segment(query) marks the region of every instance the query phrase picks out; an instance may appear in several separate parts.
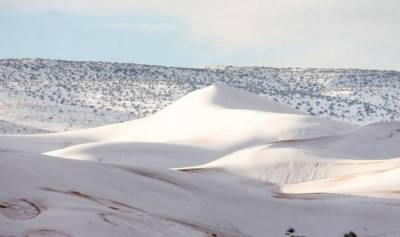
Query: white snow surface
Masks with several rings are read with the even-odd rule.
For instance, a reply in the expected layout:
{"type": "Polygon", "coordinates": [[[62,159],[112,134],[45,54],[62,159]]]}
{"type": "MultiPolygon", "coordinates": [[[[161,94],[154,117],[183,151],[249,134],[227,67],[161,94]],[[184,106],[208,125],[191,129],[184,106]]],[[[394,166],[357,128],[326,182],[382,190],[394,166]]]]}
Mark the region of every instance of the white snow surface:
{"type": "Polygon", "coordinates": [[[0,135],[0,236],[175,236],[231,237],[242,236],[312,236],[337,237],[353,232],[360,236],[400,236],[400,145],[400,122],[385,122],[361,126],[310,116],[268,99],[220,84],[192,92],[153,115],[140,119],[83,130],[39,135],[0,135]]]}

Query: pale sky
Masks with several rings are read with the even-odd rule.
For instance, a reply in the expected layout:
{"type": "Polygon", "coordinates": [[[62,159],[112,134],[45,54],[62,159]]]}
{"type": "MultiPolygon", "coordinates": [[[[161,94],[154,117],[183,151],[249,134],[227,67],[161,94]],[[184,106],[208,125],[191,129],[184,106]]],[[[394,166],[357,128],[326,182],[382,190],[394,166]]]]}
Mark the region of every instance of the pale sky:
{"type": "Polygon", "coordinates": [[[396,0],[201,0],[197,1],[183,0],[0,0],[0,58],[38,57],[60,59],[128,62],[172,66],[186,66],[195,67],[207,65],[253,65],[293,67],[324,67],[386,69],[400,70],[400,1],[396,0]]]}

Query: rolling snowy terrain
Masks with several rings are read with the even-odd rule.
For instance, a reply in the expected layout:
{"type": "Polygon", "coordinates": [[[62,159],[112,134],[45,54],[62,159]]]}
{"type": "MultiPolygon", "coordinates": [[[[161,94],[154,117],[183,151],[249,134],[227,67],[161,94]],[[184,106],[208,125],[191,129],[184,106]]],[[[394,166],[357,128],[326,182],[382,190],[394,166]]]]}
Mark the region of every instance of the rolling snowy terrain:
{"type": "MultiPolygon", "coordinates": [[[[400,122],[380,122],[367,125],[353,124],[323,118],[326,114],[316,117],[268,98],[223,85],[217,84],[193,91],[152,115],[120,123],[73,131],[35,135],[0,135],[0,236],[60,237],[83,236],[194,236],[213,237],[280,236],[301,237],[396,237],[400,236],[400,122]]],[[[100,101],[104,106],[105,120],[108,106],[110,114],[119,110],[117,105],[112,106],[114,95],[94,101],[95,92],[112,85],[113,80],[98,83],[98,89],[90,87],[94,80],[66,97],[65,105],[76,99],[77,105],[67,105],[72,109],[83,109],[100,101]],[[86,88],[87,96],[75,97],[82,94],[81,88],[86,88]]],[[[12,87],[3,88],[8,91],[19,89],[15,98],[36,97],[42,93],[48,103],[48,91],[37,85],[27,86],[23,83],[46,83],[57,92],[53,79],[25,80],[14,74],[15,81],[12,87]],[[28,95],[30,90],[38,93],[28,95]]],[[[387,88],[377,83],[376,89],[364,89],[359,94],[372,92],[379,98],[381,91],[396,91],[398,73],[371,71],[371,75],[379,75],[390,83],[387,88]]],[[[174,88],[181,93],[200,87],[201,83],[185,84],[178,80],[165,88],[166,102],[176,96],[169,88],[174,88]]],[[[354,97],[355,104],[376,102],[377,108],[384,105],[398,111],[396,101],[389,99],[387,104],[361,97],[354,97]]],[[[135,94],[132,104],[137,97],[144,96],[142,106],[153,106],[157,110],[165,105],[157,105],[157,99],[151,101],[152,93],[135,94]]],[[[364,121],[385,120],[386,116],[373,113],[364,117],[351,112],[345,120],[360,118],[364,121]]],[[[161,68],[131,65],[137,68],[144,67],[147,74],[152,70],[175,71],[192,75],[197,70],[161,68]]],[[[197,71],[203,73],[228,75],[237,69],[231,67],[220,72],[209,69],[197,71]]],[[[158,83],[143,82],[142,87],[155,86],[153,92],[162,93],[158,83]]],[[[338,106],[339,98],[347,100],[337,88],[332,100],[338,106]]],[[[261,69],[267,71],[294,73],[294,69],[261,69]]],[[[121,115],[126,112],[141,117],[141,113],[120,108],[121,115]]],[[[277,93],[274,98],[290,101],[288,95],[277,93]]],[[[272,91],[266,87],[248,87],[274,97],[260,90],[272,91]]],[[[315,97],[327,101],[320,89],[315,97]]],[[[348,72],[332,70],[330,76],[348,72]]],[[[51,62],[56,65],[73,64],[65,62],[51,62]]],[[[258,69],[248,67],[249,73],[255,73],[258,69]]],[[[133,87],[120,86],[123,91],[133,87]]],[[[40,95],[36,104],[31,106],[40,106],[40,95]]],[[[355,70],[359,75],[368,72],[355,70]]],[[[51,101],[58,107],[58,99],[51,101]]],[[[300,76],[308,70],[299,70],[300,76]]],[[[161,72],[154,72],[155,78],[161,72]]],[[[44,61],[44,66],[52,61],[44,61]]],[[[71,86],[75,80],[70,78],[71,86]]]]}
{"type": "Polygon", "coordinates": [[[269,98],[314,116],[357,124],[367,124],[372,122],[393,121],[400,121],[400,72],[394,71],[363,70],[355,69],[314,69],[251,67],[211,67],[199,69],[155,66],[132,64],[97,62],[83,62],[37,59],[2,59],[0,63],[0,133],[37,133],[73,130],[92,127],[144,117],[153,114],[189,92],[217,83],[221,83],[269,98]]]}

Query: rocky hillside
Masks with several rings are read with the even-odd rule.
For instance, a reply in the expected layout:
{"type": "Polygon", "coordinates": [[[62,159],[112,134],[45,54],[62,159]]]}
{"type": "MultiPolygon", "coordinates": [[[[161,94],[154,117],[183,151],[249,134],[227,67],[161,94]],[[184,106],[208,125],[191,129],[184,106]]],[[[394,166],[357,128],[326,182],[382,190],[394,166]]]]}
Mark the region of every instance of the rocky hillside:
{"type": "Polygon", "coordinates": [[[349,69],[312,69],[256,67],[237,67],[179,68],[134,64],[99,62],[82,62],[39,59],[0,59],[0,133],[28,133],[62,131],[90,127],[142,117],[152,114],[191,91],[216,83],[222,83],[270,98],[315,116],[359,124],[366,124],[371,122],[400,120],[400,72],[392,71],[349,69]]]}

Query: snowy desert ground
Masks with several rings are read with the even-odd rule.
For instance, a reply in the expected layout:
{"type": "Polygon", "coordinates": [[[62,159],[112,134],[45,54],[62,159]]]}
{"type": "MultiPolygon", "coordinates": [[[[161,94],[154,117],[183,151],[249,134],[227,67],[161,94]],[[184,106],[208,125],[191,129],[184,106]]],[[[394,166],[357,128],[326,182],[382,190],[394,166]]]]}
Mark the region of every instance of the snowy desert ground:
{"type": "Polygon", "coordinates": [[[0,236],[60,237],[77,236],[200,236],[214,237],[270,236],[341,237],[351,232],[361,237],[400,237],[400,122],[384,122],[365,125],[357,125],[315,117],[262,97],[222,85],[214,85],[192,92],[156,113],[145,118],[83,130],[37,135],[0,135],[0,236]]]}

